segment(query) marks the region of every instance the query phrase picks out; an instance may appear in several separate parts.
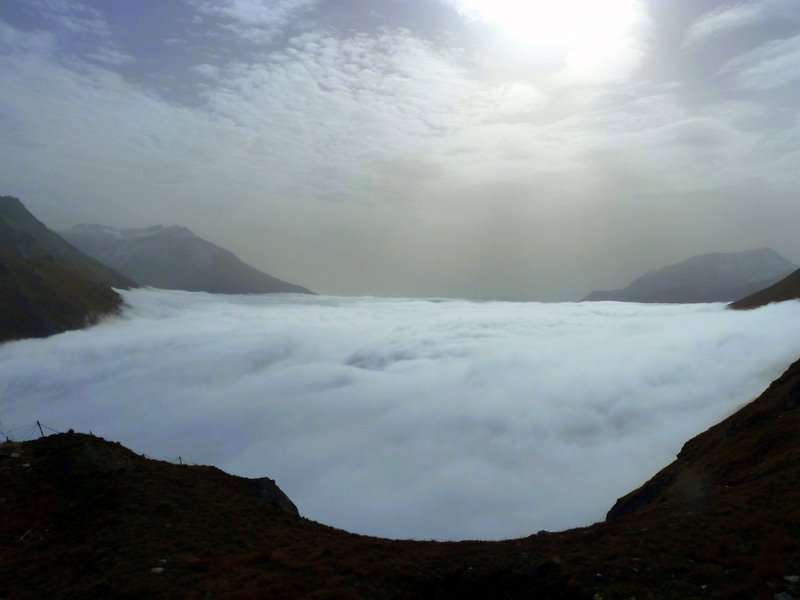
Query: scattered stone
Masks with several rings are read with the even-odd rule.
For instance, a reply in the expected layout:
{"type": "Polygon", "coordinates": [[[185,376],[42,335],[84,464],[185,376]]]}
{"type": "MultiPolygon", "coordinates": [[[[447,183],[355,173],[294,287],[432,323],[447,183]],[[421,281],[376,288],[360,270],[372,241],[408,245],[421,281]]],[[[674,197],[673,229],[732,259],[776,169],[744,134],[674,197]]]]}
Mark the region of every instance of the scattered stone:
{"type": "Polygon", "coordinates": [[[159,574],[163,573],[165,569],[162,567],[153,567],[155,568],[151,568],[150,572],[154,574],[159,574]]]}
{"type": "Polygon", "coordinates": [[[12,458],[17,459],[21,457],[21,454],[17,452],[12,452],[9,456],[12,458]]]}
{"type": "Polygon", "coordinates": [[[794,600],[794,597],[789,594],[785,592],[781,592],[774,595],[774,600],[794,600]]]}
{"type": "Polygon", "coordinates": [[[800,580],[800,576],[796,575],[788,575],[783,577],[784,580],[791,584],[797,584],[800,580]]]}

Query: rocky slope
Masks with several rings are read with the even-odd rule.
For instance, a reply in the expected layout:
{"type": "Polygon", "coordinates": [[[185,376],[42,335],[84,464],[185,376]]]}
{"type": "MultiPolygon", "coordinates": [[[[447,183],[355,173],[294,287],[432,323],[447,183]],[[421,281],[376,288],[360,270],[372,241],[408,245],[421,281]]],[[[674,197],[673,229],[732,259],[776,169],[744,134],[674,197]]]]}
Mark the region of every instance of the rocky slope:
{"type": "Polygon", "coordinates": [[[705,302],[731,302],[770,286],[798,268],[770,248],[732,253],[714,253],[695,256],[677,264],[652,271],[637,279],[624,289],[605,291],[593,291],[583,301],[605,301],[682,303],[705,302]]]}
{"type": "Polygon", "coordinates": [[[136,285],[133,281],[96,261],[70,245],[40,222],[27,210],[19,199],[4,195],[0,200],[0,342],[27,337],[41,337],[90,324],[102,316],[116,312],[121,305],[122,299],[111,287],[128,288],[136,285]]]}
{"type": "Polygon", "coordinates": [[[645,485],[617,501],[605,523],[558,533],[540,532],[527,538],[497,542],[444,543],[396,541],[354,535],[303,519],[260,493],[260,484],[212,469],[146,460],[116,444],[86,435],[62,434],[29,442],[0,444],[0,506],[0,578],[3,597],[232,598],[566,598],[591,600],[787,599],[800,595],[800,360],[753,402],[686,444],[676,460],[645,485]]]}
{"type": "Polygon", "coordinates": [[[752,309],[772,303],[800,299],[800,270],[797,270],[778,282],[766,288],[732,303],[728,308],[739,309],[752,309]]]}
{"type": "Polygon", "coordinates": [[[312,293],[305,288],[281,280],[266,274],[244,263],[231,252],[197,236],[187,228],[157,226],[140,229],[119,229],[97,225],[79,225],[61,233],[65,239],[99,261],[123,273],[141,284],[160,288],[219,293],[276,293],[281,292],[312,293]]]}

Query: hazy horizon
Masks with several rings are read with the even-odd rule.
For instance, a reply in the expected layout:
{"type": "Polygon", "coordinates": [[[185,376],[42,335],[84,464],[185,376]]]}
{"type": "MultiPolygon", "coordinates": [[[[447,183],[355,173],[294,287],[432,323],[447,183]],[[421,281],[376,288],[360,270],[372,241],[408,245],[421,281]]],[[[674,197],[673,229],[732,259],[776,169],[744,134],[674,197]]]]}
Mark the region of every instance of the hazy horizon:
{"type": "Polygon", "coordinates": [[[795,101],[800,93],[800,4],[795,0],[563,0],[559,2],[496,0],[203,0],[156,1],[32,0],[0,3],[0,193],[18,196],[45,223],[58,230],[82,222],[124,227],[178,224],[232,251],[264,272],[324,294],[565,300],[581,298],[591,290],[623,287],[639,274],[698,254],[770,247],[799,264],[800,119],[795,101]]]}

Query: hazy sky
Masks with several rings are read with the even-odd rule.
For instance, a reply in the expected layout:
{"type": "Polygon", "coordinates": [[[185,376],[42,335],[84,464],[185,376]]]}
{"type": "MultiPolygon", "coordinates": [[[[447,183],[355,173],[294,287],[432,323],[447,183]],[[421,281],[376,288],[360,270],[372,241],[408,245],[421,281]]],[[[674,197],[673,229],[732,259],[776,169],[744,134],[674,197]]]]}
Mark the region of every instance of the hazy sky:
{"type": "Polygon", "coordinates": [[[118,226],[183,224],[267,272],[324,293],[489,297],[578,298],[592,289],[623,286],[642,272],[700,253],[769,246],[800,263],[800,185],[800,3],[796,0],[545,0],[110,0],[104,1],[30,0],[0,3],[0,193],[20,196],[46,223],[59,228],[86,221],[118,226]]]}
{"type": "Polygon", "coordinates": [[[89,431],[158,458],[212,464],[238,475],[273,477],[307,517],[348,530],[382,536],[428,539],[501,538],[584,525],[601,520],[617,498],[639,486],[672,460],[686,441],[757,396],[800,354],[800,301],[776,304],[753,311],[726,311],[723,304],[649,305],[623,303],[508,303],[299,296],[231,296],[157,290],[124,291],[128,311],[87,330],[0,345],[0,431],[17,438],[35,430],[36,419],[57,430],[89,431]]]}

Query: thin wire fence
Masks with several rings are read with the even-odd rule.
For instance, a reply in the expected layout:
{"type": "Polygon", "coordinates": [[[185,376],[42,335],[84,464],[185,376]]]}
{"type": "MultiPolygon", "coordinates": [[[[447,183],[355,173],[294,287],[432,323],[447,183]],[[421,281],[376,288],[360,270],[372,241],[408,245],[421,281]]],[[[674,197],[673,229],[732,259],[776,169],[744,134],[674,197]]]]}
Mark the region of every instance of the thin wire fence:
{"type": "MultiPolygon", "coordinates": [[[[23,442],[50,436],[51,435],[64,433],[37,420],[31,424],[22,425],[8,428],[0,420],[0,443],[9,442],[23,442]]],[[[154,460],[158,460],[175,464],[196,466],[200,464],[186,461],[181,455],[174,458],[163,458],[140,453],[143,458],[154,460]]],[[[94,433],[91,431],[87,434],[94,437],[94,433]]]]}

